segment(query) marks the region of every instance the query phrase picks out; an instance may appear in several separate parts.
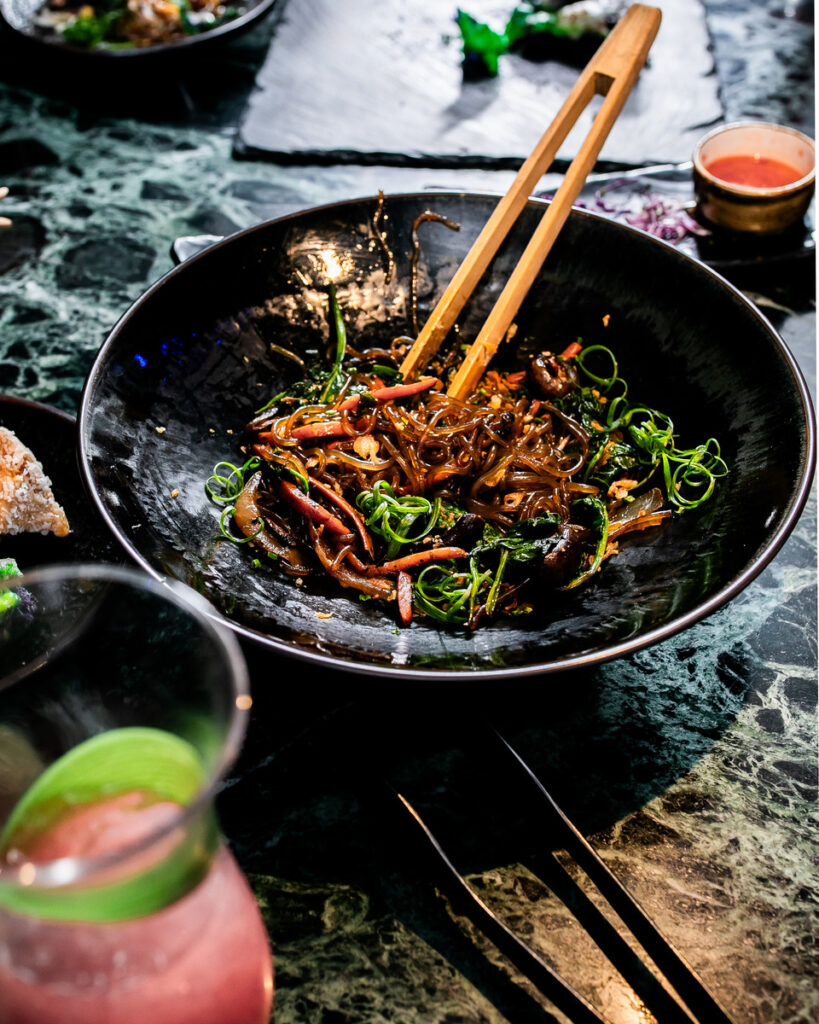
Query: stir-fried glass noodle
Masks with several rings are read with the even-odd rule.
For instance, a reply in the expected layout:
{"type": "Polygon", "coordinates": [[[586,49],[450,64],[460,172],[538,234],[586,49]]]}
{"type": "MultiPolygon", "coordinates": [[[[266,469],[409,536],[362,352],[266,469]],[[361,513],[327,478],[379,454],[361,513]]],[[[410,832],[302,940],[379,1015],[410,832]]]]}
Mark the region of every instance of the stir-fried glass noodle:
{"type": "Polygon", "coordinates": [[[536,591],[579,587],[595,574],[627,533],[650,528],[707,500],[727,469],[714,438],[692,448],[679,448],[670,418],[654,409],[631,403],[614,355],[605,347],[572,342],[561,353],[541,352],[520,372],[488,371],[466,402],[445,394],[446,361],[432,366],[430,375],[404,382],[398,369],[398,356],[412,339],[396,339],[391,350],[359,351],[348,345],[343,317],[332,285],[329,300],[336,358],[275,396],[246,428],[252,437],[244,464],[220,463],[208,483],[209,496],[222,507],[222,533],[259,550],[295,578],[325,573],[363,598],[396,602],[399,621],[407,625],[414,616],[471,629],[495,615],[526,613],[536,591]]]}

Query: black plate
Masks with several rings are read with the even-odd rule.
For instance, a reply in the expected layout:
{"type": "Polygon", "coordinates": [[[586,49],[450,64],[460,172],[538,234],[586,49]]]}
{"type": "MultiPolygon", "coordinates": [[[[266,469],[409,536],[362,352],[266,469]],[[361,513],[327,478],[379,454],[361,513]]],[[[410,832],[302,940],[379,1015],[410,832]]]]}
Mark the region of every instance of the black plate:
{"type": "Polygon", "coordinates": [[[243,10],[240,15],[211,29],[168,42],[143,47],[107,48],[99,46],[90,48],[68,44],[59,32],[38,24],[37,15],[46,0],[0,0],[0,17],[11,30],[27,42],[40,48],[45,47],[48,54],[69,59],[81,59],[85,63],[92,60],[97,68],[113,62],[119,66],[138,60],[180,58],[192,51],[199,52],[207,45],[219,42],[245,31],[266,15],[278,0],[241,0],[236,4],[243,10]]]}
{"type": "Polygon", "coordinates": [[[51,480],[55,497],[65,510],[71,529],[69,536],[61,538],[48,534],[31,533],[0,536],[0,558],[13,557],[23,572],[39,566],[55,563],[122,562],[122,554],[93,503],[88,499],[79,471],[76,447],[76,421],[73,416],[47,405],[13,396],[0,395],[0,425],[12,430],[42,464],[45,472],[51,480]]]}
{"type": "MultiPolygon", "coordinates": [[[[587,344],[603,340],[617,352],[633,397],[643,397],[671,414],[684,440],[718,437],[732,471],[708,506],[628,540],[585,589],[553,596],[532,616],[501,620],[473,634],[440,630],[421,621],[398,631],[393,608],[358,601],[317,580],[298,585],[268,564],[252,568],[253,551],[220,540],[217,509],[208,502],[203,485],[216,461],[242,459],[243,426],[291,374],[290,365],[270,351],[271,341],[301,351],[328,336],[317,287],[326,253],[345,258],[339,290],[351,336],[362,345],[384,343],[408,330],[406,299],[411,222],[429,207],[461,223],[458,234],[431,223],[422,228],[421,317],[431,308],[498,200],[492,196],[426,193],[387,199],[389,238],[397,257],[397,274],[385,288],[385,262],[372,231],[373,198],[337,204],[256,226],[213,246],[169,273],[128,310],[104,344],[87,380],[80,411],[80,456],[90,490],[125,548],[150,574],[179,578],[201,590],[241,633],[288,654],[367,672],[432,678],[470,673],[487,677],[549,671],[597,662],[657,641],[695,622],[733,597],[766,566],[793,526],[806,500],[814,459],[813,415],[803,379],[784,343],[757,309],[715,273],[657,239],[589,213],[574,210],[519,316],[519,338],[532,334],[554,349],[581,335],[587,344]]],[[[474,334],[546,205],[532,201],[466,310],[464,336],[474,334]]]]}

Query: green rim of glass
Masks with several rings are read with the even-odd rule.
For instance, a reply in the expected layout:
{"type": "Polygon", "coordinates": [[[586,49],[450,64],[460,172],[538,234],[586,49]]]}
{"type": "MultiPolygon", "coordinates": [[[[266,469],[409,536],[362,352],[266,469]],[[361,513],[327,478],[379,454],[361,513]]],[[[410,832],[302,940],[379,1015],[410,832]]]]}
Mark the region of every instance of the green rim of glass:
{"type": "MultiPolygon", "coordinates": [[[[225,775],[239,753],[248,722],[251,703],[246,665],[237,641],[218,612],[196,592],[175,580],[158,581],[132,568],[99,564],[55,564],[0,581],[0,594],[61,581],[65,576],[140,588],[188,610],[199,622],[205,637],[221,650],[225,663],[225,680],[232,711],[218,758],[207,770],[192,746],[175,734],[144,728],[114,729],[85,741],[94,758],[103,757],[107,744],[124,740],[102,739],[116,732],[130,734],[130,759],[141,770],[133,783],[118,790],[146,788],[145,758],[166,758],[185,779],[177,790],[181,816],[145,839],[107,856],[62,858],[40,864],[10,863],[2,855],[8,839],[25,808],[33,808],[37,789],[54,784],[58,761],[43,772],[19,801],[0,837],[0,908],[53,920],[112,921],[141,917],[166,907],[192,889],[208,870],[221,839],[212,803],[225,775]],[[134,859],[173,833],[180,840],[167,856],[139,871],[134,859]],[[126,878],[129,862],[135,868],[126,878]]],[[[79,745],[65,754],[72,775],[80,767],[79,745]]],[[[112,794],[110,774],[105,792],[98,786],[95,799],[112,794]]],[[[166,781],[166,799],[174,796],[166,781]]]]}
{"type": "MultiPolygon", "coordinates": [[[[118,851],[100,859],[102,878],[95,884],[93,878],[73,885],[46,887],[37,885],[37,863],[30,863],[28,873],[18,869],[18,876],[30,880],[30,885],[0,886],[0,905],[11,911],[59,920],[112,921],[144,916],[168,906],[194,887],[206,872],[219,840],[214,814],[206,808],[200,817],[183,823],[183,811],[200,790],[205,774],[196,749],[184,739],[163,730],[141,727],[111,729],[80,743],[47,768],[19,800],[0,835],[0,857],[7,854],[22,826],[45,830],[54,816],[54,808],[78,807],[136,790],[154,792],[158,798],[180,804],[180,822],[176,828],[134,846],[133,853],[118,851]],[[152,845],[166,841],[172,849],[149,866],[128,872],[128,861],[150,853],[152,845]],[[110,858],[112,872],[125,874],[106,883],[104,863],[110,858]]],[[[49,861],[51,869],[60,861],[49,861]]]]}

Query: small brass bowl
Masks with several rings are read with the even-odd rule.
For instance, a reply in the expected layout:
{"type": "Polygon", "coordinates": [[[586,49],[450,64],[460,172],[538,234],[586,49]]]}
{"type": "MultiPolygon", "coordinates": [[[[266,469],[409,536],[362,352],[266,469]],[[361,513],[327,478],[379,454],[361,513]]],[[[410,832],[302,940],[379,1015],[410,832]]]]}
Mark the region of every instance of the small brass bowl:
{"type": "Polygon", "coordinates": [[[712,224],[734,231],[761,234],[774,234],[783,232],[803,218],[808,207],[814,190],[815,170],[815,145],[811,138],[798,130],[767,122],[738,122],[721,126],[708,134],[698,144],[693,155],[693,178],[699,213],[712,224]],[[716,159],[739,156],[770,158],[790,166],[800,173],[799,179],[781,186],[755,186],[732,183],[716,176],[707,169],[716,159]]]}

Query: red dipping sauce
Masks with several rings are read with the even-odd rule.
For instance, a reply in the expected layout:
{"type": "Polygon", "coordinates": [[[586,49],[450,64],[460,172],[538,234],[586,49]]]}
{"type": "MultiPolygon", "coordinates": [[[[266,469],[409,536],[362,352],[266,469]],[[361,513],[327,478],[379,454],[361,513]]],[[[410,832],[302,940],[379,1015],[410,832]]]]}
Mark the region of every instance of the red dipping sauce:
{"type": "Polygon", "coordinates": [[[705,165],[705,170],[713,176],[728,183],[760,188],[773,188],[785,186],[794,183],[804,176],[802,172],[786,163],[766,157],[740,154],[733,156],[721,157],[705,165]]]}

